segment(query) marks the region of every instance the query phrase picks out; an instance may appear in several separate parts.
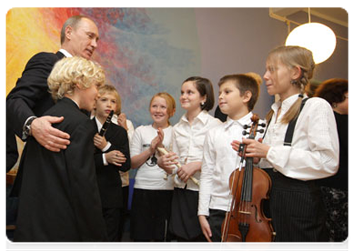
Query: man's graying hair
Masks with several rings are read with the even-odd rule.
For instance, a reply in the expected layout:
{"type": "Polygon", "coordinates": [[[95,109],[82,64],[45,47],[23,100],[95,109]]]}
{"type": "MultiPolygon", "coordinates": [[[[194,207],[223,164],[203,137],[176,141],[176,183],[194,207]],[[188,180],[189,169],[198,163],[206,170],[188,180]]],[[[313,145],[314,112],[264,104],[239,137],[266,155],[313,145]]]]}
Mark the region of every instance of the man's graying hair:
{"type": "Polygon", "coordinates": [[[81,15],[76,15],[67,19],[64,24],[61,30],[61,44],[63,44],[65,40],[65,31],[66,27],[71,26],[69,27],[76,28],[77,24],[81,21],[81,19],[85,18],[91,20],[91,19],[85,16],[81,15]]]}

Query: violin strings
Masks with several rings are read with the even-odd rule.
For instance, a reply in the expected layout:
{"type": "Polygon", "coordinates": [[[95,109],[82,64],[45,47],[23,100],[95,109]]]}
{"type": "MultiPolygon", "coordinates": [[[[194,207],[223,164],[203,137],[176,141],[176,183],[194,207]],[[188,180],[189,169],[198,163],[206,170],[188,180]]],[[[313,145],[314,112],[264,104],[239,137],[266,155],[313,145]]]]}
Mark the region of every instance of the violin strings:
{"type": "MultiPolygon", "coordinates": [[[[238,162],[234,171],[233,172],[233,176],[231,186],[229,186],[233,189],[230,189],[229,194],[231,196],[229,200],[227,213],[228,212],[226,224],[225,223],[222,232],[222,242],[226,241],[225,240],[225,236],[229,235],[228,234],[230,218],[231,218],[231,212],[233,212],[235,207],[236,201],[236,193],[234,197],[233,194],[233,193],[235,181],[236,171],[237,169],[241,170],[242,168],[242,162],[240,158],[238,158],[238,162]],[[226,232],[227,230],[227,234],[226,232]]],[[[240,175],[239,175],[237,180],[235,188],[237,188],[240,179],[240,175]]]]}

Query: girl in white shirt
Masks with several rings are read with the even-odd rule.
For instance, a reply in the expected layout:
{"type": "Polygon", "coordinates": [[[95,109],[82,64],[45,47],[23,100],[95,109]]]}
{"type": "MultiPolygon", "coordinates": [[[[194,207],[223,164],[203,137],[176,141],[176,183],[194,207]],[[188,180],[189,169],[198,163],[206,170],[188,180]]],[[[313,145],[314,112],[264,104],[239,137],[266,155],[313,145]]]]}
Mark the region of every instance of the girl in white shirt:
{"type": "Polygon", "coordinates": [[[189,178],[192,176],[199,180],[203,153],[203,145],[207,131],[222,122],[210,115],[206,112],[213,108],[214,102],[214,96],[212,84],[208,79],[200,77],[190,77],[183,82],[181,89],[180,103],[182,107],[186,112],[174,127],[173,134],[173,152],[159,158],[159,165],[167,170],[174,168],[173,164],[177,163],[176,160],[183,166],[176,171],[179,179],[183,181],[175,184],[171,212],[170,229],[171,233],[175,235],[178,241],[205,241],[199,223],[197,214],[198,202],[198,193],[199,187],[189,178]]]}
{"type": "Polygon", "coordinates": [[[171,203],[173,187],[173,181],[171,176],[166,177],[166,172],[157,166],[157,147],[164,147],[170,150],[172,135],[172,127],[169,122],[175,111],[175,102],[172,96],[165,92],[154,95],[150,102],[149,111],[154,123],[151,125],[141,126],[136,129],[131,143],[131,168],[138,168],[135,179],[134,190],[131,209],[131,238],[135,241],[164,241],[168,240],[167,232],[170,215],[171,203]]]}
{"type": "MultiPolygon", "coordinates": [[[[312,76],[315,65],[311,52],[305,48],[294,46],[282,46],[275,49],[268,55],[264,77],[268,93],[272,95],[278,94],[280,100],[272,105],[271,110],[267,117],[268,127],[262,144],[255,140],[243,139],[243,143],[247,145],[247,156],[261,158],[259,166],[267,171],[272,181],[272,186],[269,203],[270,214],[276,235],[275,241],[282,242],[300,241],[298,242],[328,241],[328,235],[325,223],[325,208],[322,201],[319,188],[315,180],[334,175],[337,171],[339,156],[339,146],[335,119],[330,105],[324,100],[320,98],[308,98],[301,111],[301,106],[307,97],[304,93],[305,88],[312,76]],[[292,140],[284,140],[291,121],[297,118],[292,140]]],[[[240,142],[235,141],[233,145],[236,151],[240,142]]]]}

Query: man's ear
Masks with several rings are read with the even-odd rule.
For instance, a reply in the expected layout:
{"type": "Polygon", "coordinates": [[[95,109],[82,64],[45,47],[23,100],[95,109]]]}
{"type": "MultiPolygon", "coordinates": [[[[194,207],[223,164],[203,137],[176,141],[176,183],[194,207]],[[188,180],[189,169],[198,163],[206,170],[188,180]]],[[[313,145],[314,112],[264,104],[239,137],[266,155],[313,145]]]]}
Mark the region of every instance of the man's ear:
{"type": "Polygon", "coordinates": [[[65,29],[65,37],[67,40],[71,40],[71,37],[73,29],[71,26],[67,26],[65,29]]]}

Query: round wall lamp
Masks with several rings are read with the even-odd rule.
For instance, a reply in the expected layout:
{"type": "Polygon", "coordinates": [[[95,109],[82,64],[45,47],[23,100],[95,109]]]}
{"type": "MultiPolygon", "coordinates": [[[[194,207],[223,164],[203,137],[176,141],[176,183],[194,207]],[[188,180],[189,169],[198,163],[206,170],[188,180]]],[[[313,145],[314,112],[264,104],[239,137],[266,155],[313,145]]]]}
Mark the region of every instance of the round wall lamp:
{"type": "Polygon", "coordinates": [[[315,63],[318,64],[328,59],[333,53],[335,49],[336,45],[336,36],[332,30],[328,27],[322,24],[318,23],[307,23],[297,27],[291,31],[286,40],[286,45],[295,45],[299,46],[304,47],[312,51],[315,63]]]}

